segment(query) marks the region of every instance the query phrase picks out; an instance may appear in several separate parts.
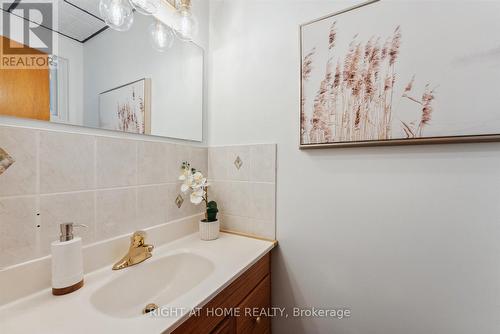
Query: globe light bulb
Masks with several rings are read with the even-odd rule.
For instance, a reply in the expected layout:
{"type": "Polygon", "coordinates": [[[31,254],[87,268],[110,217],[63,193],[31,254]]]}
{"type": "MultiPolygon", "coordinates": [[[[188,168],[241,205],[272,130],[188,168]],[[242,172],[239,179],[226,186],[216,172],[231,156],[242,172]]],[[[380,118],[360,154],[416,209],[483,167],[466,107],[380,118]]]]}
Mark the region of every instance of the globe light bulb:
{"type": "Polygon", "coordinates": [[[172,47],[175,38],[172,29],[158,20],[156,20],[149,26],[149,30],[150,40],[153,48],[160,52],[164,52],[172,47]]]}
{"type": "Polygon", "coordinates": [[[179,39],[183,41],[192,41],[195,36],[197,35],[198,31],[198,22],[189,9],[182,8],[176,12],[176,34],[179,39]]]}
{"type": "Polygon", "coordinates": [[[129,30],[132,25],[134,19],[133,8],[128,0],[100,0],[99,6],[99,10],[102,17],[107,25],[111,28],[118,31],[125,31],[129,30]]]}
{"type": "Polygon", "coordinates": [[[156,13],[158,9],[158,2],[155,0],[129,0],[134,9],[136,9],[140,14],[147,15],[152,15],[156,13]]]}

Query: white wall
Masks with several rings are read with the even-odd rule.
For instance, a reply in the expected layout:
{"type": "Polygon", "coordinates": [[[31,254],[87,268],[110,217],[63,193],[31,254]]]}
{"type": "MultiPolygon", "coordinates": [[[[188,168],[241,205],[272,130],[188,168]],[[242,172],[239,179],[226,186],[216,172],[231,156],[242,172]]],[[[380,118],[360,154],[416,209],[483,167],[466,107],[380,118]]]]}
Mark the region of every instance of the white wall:
{"type": "Polygon", "coordinates": [[[57,52],[58,56],[68,59],[68,76],[69,86],[68,91],[69,95],[68,100],[69,98],[69,123],[74,124],[83,124],[83,48],[83,44],[72,40],[63,36],[58,34],[54,35],[58,38],[58,48],[57,52]]]}
{"type": "Polygon", "coordinates": [[[203,50],[195,45],[176,40],[172,48],[163,54],[154,50],[149,41],[148,27],[153,22],[152,18],[140,15],[136,15],[131,29],[125,33],[107,30],[85,43],[84,50],[84,86],[85,126],[98,126],[98,97],[100,93],[113,88],[146,77],[151,78],[152,84],[151,100],[152,134],[162,136],[202,141],[203,81],[203,50]]]}
{"type": "Polygon", "coordinates": [[[500,169],[500,143],[404,147],[331,149],[304,151],[298,150],[299,118],[299,67],[298,24],[353,5],[347,1],[282,0],[226,1],[212,0],[210,11],[209,144],[218,145],[278,142],[277,209],[277,235],[280,245],[273,258],[273,302],[276,306],[345,307],[352,309],[352,318],[344,320],[310,318],[277,320],[273,321],[274,333],[398,334],[445,333],[500,333],[499,313],[500,297],[500,169]]]}

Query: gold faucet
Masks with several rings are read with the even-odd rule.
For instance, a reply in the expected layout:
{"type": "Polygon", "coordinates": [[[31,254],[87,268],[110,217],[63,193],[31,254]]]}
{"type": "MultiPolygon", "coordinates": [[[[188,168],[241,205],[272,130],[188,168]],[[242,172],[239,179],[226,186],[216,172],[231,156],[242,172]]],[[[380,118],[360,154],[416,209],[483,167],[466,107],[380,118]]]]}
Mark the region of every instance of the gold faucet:
{"type": "Polygon", "coordinates": [[[154,247],[153,245],[145,244],[146,233],[142,231],[137,231],[132,235],[131,239],[131,243],[128,252],[121,260],[114,264],[112,269],[115,270],[123,269],[137,264],[151,257],[152,255],[151,253],[154,247]]]}

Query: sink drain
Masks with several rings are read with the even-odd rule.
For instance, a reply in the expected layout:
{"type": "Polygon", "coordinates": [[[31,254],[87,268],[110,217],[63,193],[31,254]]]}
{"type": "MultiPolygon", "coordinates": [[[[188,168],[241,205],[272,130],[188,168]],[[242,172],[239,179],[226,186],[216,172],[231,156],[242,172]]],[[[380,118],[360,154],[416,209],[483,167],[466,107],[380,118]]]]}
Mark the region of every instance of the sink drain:
{"type": "Polygon", "coordinates": [[[158,309],[158,305],[154,304],[155,303],[151,303],[147,305],[146,306],[143,310],[143,314],[147,314],[157,309],[158,309]]]}

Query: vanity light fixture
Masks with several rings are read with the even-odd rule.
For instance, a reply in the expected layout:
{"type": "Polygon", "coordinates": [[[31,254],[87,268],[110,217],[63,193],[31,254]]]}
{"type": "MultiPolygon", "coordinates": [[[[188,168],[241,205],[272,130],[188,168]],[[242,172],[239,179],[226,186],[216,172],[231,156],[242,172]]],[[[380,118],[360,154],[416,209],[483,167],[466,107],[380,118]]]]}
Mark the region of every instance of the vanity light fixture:
{"type": "Polygon", "coordinates": [[[129,0],[131,4],[140,14],[147,15],[154,15],[158,10],[159,3],[157,2],[160,0],[129,0]]]}
{"type": "Polygon", "coordinates": [[[160,52],[163,52],[171,48],[175,38],[174,34],[171,28],[164,24],[159,20],[155,19],[155,21],[149,27],[150,40],[153,48],[160,52]]]}
{"type": "MultiPolygon", "coordinates": [[[[162,0],[167,4],[171,6],[175,9],[174,22],[173,21],[174,30],[157,19],[149,26],[149,32],[153,47],[158,51],[163,52],[167,50],[172,46],[175,36],[181,40],[188,42],[192,41],[198,31],[198,22],[191,10],[192,5],[190,0],[162,0]]],[[[99,11],[106,24],[111,28],[118,31],[125,31],[129,30],[133,23],[134,17],[134,11],[144,15],[153,15],[158,11],[161,0],[100,0],[99,5],[99,11]]]]}
{"type": "Polygon", "coordinates": [[[128,0],[100,0],[99,7],[99,11],[106,24],[111,28],[118,31],[125,31],[129,30],[133,23],[134,17],[134,11],[132,6],[128,0]]]}
{"type": "Polygon", "coordinates": [[[191,0],[177,0],[176,3],[177,12],[176,13],[176,19],[175,28],[178,38],[183,41],[192,41],[194,37],[198,31],[198,21],[192,13],[191,8],[191,0]]]}

